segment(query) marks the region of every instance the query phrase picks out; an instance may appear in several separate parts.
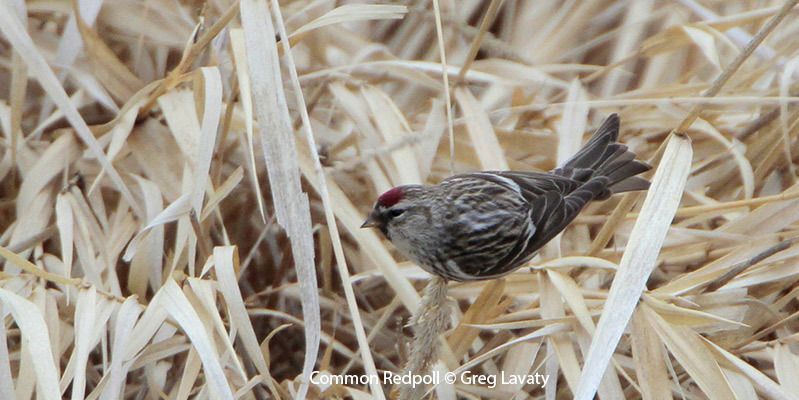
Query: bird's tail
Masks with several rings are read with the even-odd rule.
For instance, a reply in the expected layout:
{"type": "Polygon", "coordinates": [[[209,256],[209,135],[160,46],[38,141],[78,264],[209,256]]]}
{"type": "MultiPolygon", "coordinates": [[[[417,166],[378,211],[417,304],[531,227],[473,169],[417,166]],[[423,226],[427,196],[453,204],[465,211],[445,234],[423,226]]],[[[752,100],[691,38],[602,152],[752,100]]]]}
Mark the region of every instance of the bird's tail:
{"type": "Polygon", "coordinates": [[[602,177],[607,179],[607,193],[603,193],[595,198],[601,200],[608,197],[612,194],[647,189],[650,183],[646,179],[635,176],[652,168],[646,163],[635,159],[636,155],[624,145],[617,142],[620,122],[617,114],[611,114],[594,134],[590,140],[570,159],[562,166],[551,172],[587,183],[591,178],[602,177]]]}

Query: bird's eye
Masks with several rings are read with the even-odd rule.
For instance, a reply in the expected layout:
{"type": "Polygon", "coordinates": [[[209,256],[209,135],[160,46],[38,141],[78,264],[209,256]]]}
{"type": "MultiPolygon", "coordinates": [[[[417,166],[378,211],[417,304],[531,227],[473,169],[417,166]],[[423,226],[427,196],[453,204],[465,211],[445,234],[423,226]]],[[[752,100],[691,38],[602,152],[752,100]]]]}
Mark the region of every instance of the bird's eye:
{"type": "Polygon", "coordinates": [[[388,211],[388,214],[390,218],[394,218],[399,216],[403,214],[406,211],[403,209],[392,209],[388,211]]]}

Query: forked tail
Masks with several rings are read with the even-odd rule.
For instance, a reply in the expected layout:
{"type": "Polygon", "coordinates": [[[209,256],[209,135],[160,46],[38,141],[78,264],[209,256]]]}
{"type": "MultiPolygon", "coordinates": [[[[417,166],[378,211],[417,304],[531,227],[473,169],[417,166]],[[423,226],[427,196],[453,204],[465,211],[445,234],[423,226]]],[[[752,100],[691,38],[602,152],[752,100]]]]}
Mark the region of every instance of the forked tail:
{"type": "Polygon", "coordinates": [[[617,142],[620,124],[618,115],[614,113],[609,116],[586,144],[570,159],[561,167],[554,169],[553,173],[587,183],[591,178],[602,177],[607,178],[607,193],[603,193],[595,197],[596,200],[602,200],[613,194],[646,189],[650,186],[648,180],[635,176],[652,168],[647,163],[635,159],[636,155],[624,145],[617,142]]]}

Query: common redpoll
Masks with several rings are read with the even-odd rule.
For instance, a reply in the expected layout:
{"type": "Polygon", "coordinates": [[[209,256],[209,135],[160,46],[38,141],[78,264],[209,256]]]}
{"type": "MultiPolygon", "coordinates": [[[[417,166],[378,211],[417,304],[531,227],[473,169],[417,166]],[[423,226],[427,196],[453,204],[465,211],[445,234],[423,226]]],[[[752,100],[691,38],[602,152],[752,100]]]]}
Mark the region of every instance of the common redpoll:
{"type": "Polygon", "coordinates": [[[435,185],[406,185],[393,188],[382,194],[362,227],[376,227],[392,242],[399,252],[432,274],[458,281],[490,279],[510,273],[530,260],[540,248],[565,229],[590,201],[608,199],[612,194],[647,189],[650,183],[637,175],[649,169],[649,165],[635,159],[635,154],[617,142],[619,130],[619,117],[612,113],[581,150],[562,166],[547,173],[507,171],[489,171],[454,175],[435,185]]]}

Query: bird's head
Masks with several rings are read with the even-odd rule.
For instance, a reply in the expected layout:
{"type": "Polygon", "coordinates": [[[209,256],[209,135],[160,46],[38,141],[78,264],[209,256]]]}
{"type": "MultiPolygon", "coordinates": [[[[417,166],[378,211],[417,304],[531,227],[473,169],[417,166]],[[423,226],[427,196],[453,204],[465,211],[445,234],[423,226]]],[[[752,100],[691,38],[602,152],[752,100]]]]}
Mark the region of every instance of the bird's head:
{"type": "Polygon", "coordinates": [[[361,228],[373,227],[378,229],[391,240],[391,232],[408,225],[419,223],[422,216],[428,214],[422,212],[421,208],[424,203],[420,201],[424,195],[422,186],[418,185],[406,185],[393,188],[380,195],[367,219],[361,226],[361,228]]]}

